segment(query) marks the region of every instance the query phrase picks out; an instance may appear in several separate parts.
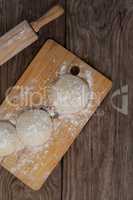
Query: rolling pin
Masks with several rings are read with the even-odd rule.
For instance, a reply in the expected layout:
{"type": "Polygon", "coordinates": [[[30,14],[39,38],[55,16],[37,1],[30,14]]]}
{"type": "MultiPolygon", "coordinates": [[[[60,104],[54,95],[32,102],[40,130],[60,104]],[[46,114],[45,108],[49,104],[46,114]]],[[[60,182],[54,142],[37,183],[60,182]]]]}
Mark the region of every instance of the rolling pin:
{"type": "Polygon", "coordinates": [[[56,5],[51,9],[43,16],[37,20],[29,24],[26,20],[25,20],[16,26],[16,27],[9,31],[4,35],[0,38],[0,65],[4,64],[7,61],[13,57],[27,47],[39,39],[38,38],[37,32],[44,26],[62,15],[63,15],[64,11],[64,10],[60,5],[56,5]]]}

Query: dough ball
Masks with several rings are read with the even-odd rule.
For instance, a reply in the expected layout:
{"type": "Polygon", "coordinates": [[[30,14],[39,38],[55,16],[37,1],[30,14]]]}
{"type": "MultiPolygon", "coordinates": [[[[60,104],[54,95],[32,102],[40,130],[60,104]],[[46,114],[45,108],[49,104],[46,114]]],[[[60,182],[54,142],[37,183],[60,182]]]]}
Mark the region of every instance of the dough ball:
{"type": "Polygon", "coordinates": [[[50,139],[52,131],[52,121],[48,113],[42,110],[27,110],[21,114],[17,120],[16,127],[18,133],[21,140],[25,146],[38,146],[42,145],[47,142],[50,139]]]}
{"type": "Polygon", "coordinates": [[[11,154],[17,150],[19,145],[19,141],[15,127],[9,122],[3,122],[5,121],[1,122],[0,123],[0,155],[1,157],[6,156],[10,154],[11,154]]]}
{"type": "Polygon", "coordinates": [[[87,106],[89,97],[89,87],[87,83],[87,82],[80,78],[72,75],[67,74],[63,76],[58,80],[56,82],[50,89],[48,95],[49,103],[53,106],[55,107],[56,111],[60,114],[73,114],[81,111],[87,106]]]}

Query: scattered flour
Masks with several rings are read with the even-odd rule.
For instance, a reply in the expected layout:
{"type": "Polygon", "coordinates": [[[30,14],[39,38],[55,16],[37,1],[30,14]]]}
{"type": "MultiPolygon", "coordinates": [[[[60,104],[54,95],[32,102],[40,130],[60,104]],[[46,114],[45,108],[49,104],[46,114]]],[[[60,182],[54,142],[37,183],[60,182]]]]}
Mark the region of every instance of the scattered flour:
{"type": "Polygon", "coordinates": [[[69,63],[65,62],[60,66],[60,69],[58,73],[57,71],[57,76],[61,76],[66,74],[67,72],[68,74],[68,64],[69,63]]]}
{"type": "MultiPolygon", "coordinates": [[[[94,96],[97,95],[93,93],[93,80],[92,75],[90,70],[86,70],[84,79],[88,82],[89,88],[89,96],[88,103],[86,106],[80,113],[76,114],[68,114],[70,115],[60,114],[58,115],[58,119],[54,119],[53,122],[54,131],[56,134],[56,131],[61,127],[63,122],[64,123],[69,124],[68,133],[72,138],[76,138],[77,134],[77,126],[79,130],[80,129],[83,128],[84,125],[87,121],[89,116],[90,117],[91,116],[93,108],[93,102],[96,97],[94,96]]],[[[49,148],[53,141],[51,137],[51,140],[49,141],[44,145],[38,147],[34,147],[26,148],[20,155],[16,152],[17,161],[15,167],[12,167],[11,172],[16,174],[20,173],[28,177],[29,179],[34,180],[34,174],[40,166],[44,166],[44,162],[40,159],[42,159],[41,155],[43,151],[43,157],[47,156],[48,152],[49,152],[49,148]],[[30,171],[30,166],[34,166],[30,171]]],[[[31,82],[31,84],[26,87],[25,87],[23,91],[19,93],[20,94],[14,98],[18,99],[22,99],[29,95],[29,94],[33,92],[34,88],[34,83],[32,84],[31,82]]],[[[57,75],[59,76],[63,76],[64,74],[68,73],[68,65],[65,61],[60,69],[60,70],[57,75]]],[[[7,113],[8,114],[4,116],[9,119],[13,118],[13,114],[7,113]]],[[[44,176],[44,180],[46,180],[50,173],[50,172],[46,171],[44,176]]],[[[50,110],[50,114],[53,119],[55,115],[55,111],[50,110]]],[[[59,156],[54,154],[54,158],[58,161],[59,161],[59,156]]],[[[54,58],[53,60],[53,64],[55,62],[54,58]]],[[[0,113],[2,112],[0,109],[0,113]]]]}
{"type": "Polygon", "coordinates": [[[14,167],[11,168],[11,172],[16,174],[20,172],[24,175],[28,177],[30,180],[34,179],[34,174],[40,166],[44,166],[45,163],[42,160],[42,153],[43,151],[43,156],[46,156],[48,152],[49,147],[51,144],[52,140],[51,140],[46,144],[41,146],[35,147],[31,147],[27,148],[22,152],[20,156],[16,152],[17,161],[14,167]],[[32,168],[29,167],[32,166],[32,168]]]}

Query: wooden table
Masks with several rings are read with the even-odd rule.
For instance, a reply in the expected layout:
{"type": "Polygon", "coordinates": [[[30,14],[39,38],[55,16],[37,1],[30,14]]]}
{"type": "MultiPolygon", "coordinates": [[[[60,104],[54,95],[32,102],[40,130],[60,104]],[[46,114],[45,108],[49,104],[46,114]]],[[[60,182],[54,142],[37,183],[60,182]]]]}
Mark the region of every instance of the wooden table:
{"type": "MultiPolygon", "coordinates": [[[[40,32],[40,39],[34,44],[26,49],[21,53],[0,68],[0,100],[3,100],[7,89],[13,85],[24,71],[33,58],[45,41],[49,38],[54,39],[69,49],[98,70],[113,80],[113,88],[112,92],[106,99],[98,110],[86,126],[76,141],[54,171],[42,189],[38,192],[34,192],[25,186],[13,176],[0,167],[0,200],[92,200],[129,200],[133,199],[133,195],[131,182],[133,182],[133,138],[130,132],[133,130],[131,122],[132,122],[133,111],[131,90],[129,90],[129,95],[128,106],[129,110],[127,115],[126,110],[127,91],[129,84],[132,88],[133,72],[133,4],[130,0],[125,1],[119,0],[115,1],[107,0],[100,1],[96,0],[91,1],[87,0],[61,0],[60,2],[64,5],[66,12],[66,17],[62,17],[49,25],[40,32]],[[124,110],[118,110],[118,107],[121,107],[122,97],[118,94],[125,89],[124,110]],[[111,105],[111,97],[113,101],[117,108],[111,105]]],[[[40,16],[57,1],[53,0],[33,0],[29,1],[23,0],[14,0],[14,1],[0,0],[0,34],[2,35],[24,19],[31,21],[40,16]]]]}

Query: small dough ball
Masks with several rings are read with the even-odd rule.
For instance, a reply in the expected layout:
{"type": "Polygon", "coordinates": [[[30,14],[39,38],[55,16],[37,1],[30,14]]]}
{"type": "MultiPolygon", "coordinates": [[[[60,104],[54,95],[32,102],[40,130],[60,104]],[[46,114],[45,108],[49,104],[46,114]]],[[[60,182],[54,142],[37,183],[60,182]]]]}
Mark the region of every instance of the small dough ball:
{"type": "Polygon", "coordinates": [[[1,122],[0,123],[0,155],[1,157],[9,155],[16,151],[18,149],[19,141],[15,127],[9,122],[3,122],[5,121],[1,122]]]}
{"type": "Polygon", "coordinates": [[[42,110],[37,110],[37,109],[35,110],[28,110],[22,113],[17,120],[16,127],[18,133],[21,140],[25,146],[38,146],[42,145],[47,142],[50,139],[52,131],[52,121],[48,113],[42,110]]]}
{"type": "Polygon", "coordinates": [[[80,78],[69,74],[65,74],[67,75],[64,75],[58,80],[56,82],[50,89],[48,93],[48,95],[49,103],[53,106],[54,106],[56,111],[60,114],[73,114],[81,111],[87,106],[89,97],[89,87],[87,83],[87,82],[80,78]]]}

